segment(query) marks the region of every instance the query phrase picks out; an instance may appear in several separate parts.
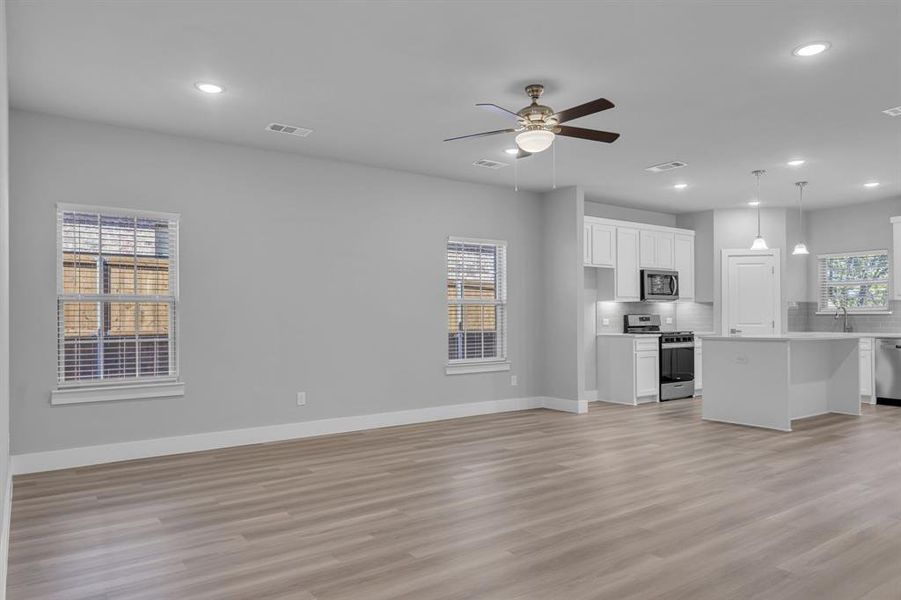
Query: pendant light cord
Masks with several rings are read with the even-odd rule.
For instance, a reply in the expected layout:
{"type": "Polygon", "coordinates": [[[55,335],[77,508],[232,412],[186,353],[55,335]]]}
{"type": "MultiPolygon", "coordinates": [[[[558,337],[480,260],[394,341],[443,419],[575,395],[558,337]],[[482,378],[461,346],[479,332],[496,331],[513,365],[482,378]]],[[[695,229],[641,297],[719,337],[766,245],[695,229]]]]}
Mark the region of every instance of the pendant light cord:
{"type": "Polygon", "coordinates": [[[761,238],[761,224],[760,201],[760,177],[762,173],[760,170],[756,172],[757,183],[756,188],[757,186],[757,238],[761,238]]]}

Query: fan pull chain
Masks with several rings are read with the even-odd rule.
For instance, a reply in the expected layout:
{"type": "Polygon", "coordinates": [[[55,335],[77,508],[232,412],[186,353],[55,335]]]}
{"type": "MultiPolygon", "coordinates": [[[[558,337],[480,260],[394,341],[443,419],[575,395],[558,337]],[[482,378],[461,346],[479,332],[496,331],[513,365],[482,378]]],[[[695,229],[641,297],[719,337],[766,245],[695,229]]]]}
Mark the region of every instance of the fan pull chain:
{"type": "Polygon", "coordinates": [[[514,191],[518,193],[518,156],[514,156],[514,191]]]}
{"type": "Polygon", "coordinates": [[[556,150],[557,144],[553,144],[552,149],[552,188],[555,189],[557,188],[556,181],[556,150]]]}

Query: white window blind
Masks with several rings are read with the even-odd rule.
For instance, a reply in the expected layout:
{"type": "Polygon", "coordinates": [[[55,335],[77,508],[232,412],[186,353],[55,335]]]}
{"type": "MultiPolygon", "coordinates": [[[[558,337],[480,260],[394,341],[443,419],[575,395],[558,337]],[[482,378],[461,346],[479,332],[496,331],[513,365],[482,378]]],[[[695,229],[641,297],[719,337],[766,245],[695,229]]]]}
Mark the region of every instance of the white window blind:
{"type": "Polygon", "coordinates": [[[167,381],[177,379],[178,237],[178,216],[114,209],[61,205],[57,209],[58,379],[60,386],[89,384],[167,381]]]}
{"type": "Polygon", "coordinates": [[[888,253],[885,249],[862,252],[822,255],[818,256],[819,294],[818,311],[823,312],[831,312],[843,307],[850,313],[882,312],[888,310],[889,264],[888,253]]]}
{"type": "Polygon", "coordinates": [[[475,362],[501,361],[506,359],[506,243],[498,241],[474,240],[462,238],[450,238],[447,243],[448,356],[448,363],[453,364],[475,362]]]}

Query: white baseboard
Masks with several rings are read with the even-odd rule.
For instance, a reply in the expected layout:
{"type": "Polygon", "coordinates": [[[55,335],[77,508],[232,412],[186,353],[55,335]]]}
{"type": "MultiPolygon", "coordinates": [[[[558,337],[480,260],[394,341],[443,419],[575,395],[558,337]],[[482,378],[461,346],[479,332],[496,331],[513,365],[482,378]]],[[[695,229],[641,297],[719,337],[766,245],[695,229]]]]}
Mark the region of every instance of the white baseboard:
{"type": "Polygon", "coordinates": [[[599,398],[597,402],[609,403],[621,405],[632,406],[636,406],[637,404],[633,402],[623,402],[615,400],[599,398]]]}
{"type": "Polygon", "coordinates": [[[6,596],[10,531],[12,492],[13,488],[12,481],[12,469],[10,463],[7,469],[7,478],[4,496],[2,500],[2,525],[2,531],[0,531],[0,600],[5,600],[6,596]]]}
{"type": "Polygon", "coordinates": [[[543,407],[547,409],[573,413],[580,414],[588,413],[588,400],[573,400],[548,397],[543,397],[542,400],[543,407]]]}
{"type": "Polygon", "coordinates": [[[246,445],[303,438],[409,424],[421,423],[479,415],[543,408],[582,414],[587,412],[587,402],[546,397],[523,397],[389,412],[204,433],[23,454],[12,456],[11,472],[16,475],[129,460],[246,445]]]}
{"type": "Polygon", "coordinates": [[[584,390],[582,393],[582,398],[588,402],[598,402],[598,390],[584,390]]]}

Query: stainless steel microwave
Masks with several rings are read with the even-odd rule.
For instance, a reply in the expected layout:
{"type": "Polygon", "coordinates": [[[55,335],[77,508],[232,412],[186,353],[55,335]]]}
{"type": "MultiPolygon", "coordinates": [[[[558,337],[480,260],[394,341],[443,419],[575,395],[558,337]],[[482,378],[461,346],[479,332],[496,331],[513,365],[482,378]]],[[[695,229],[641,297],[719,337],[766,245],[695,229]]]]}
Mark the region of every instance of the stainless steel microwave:
{"type": "Polygon", "coordinates": [[[641,270],[641,301],[674,301],[679,299],[679,276],[677,271],[663,270],[641,270]]]}

